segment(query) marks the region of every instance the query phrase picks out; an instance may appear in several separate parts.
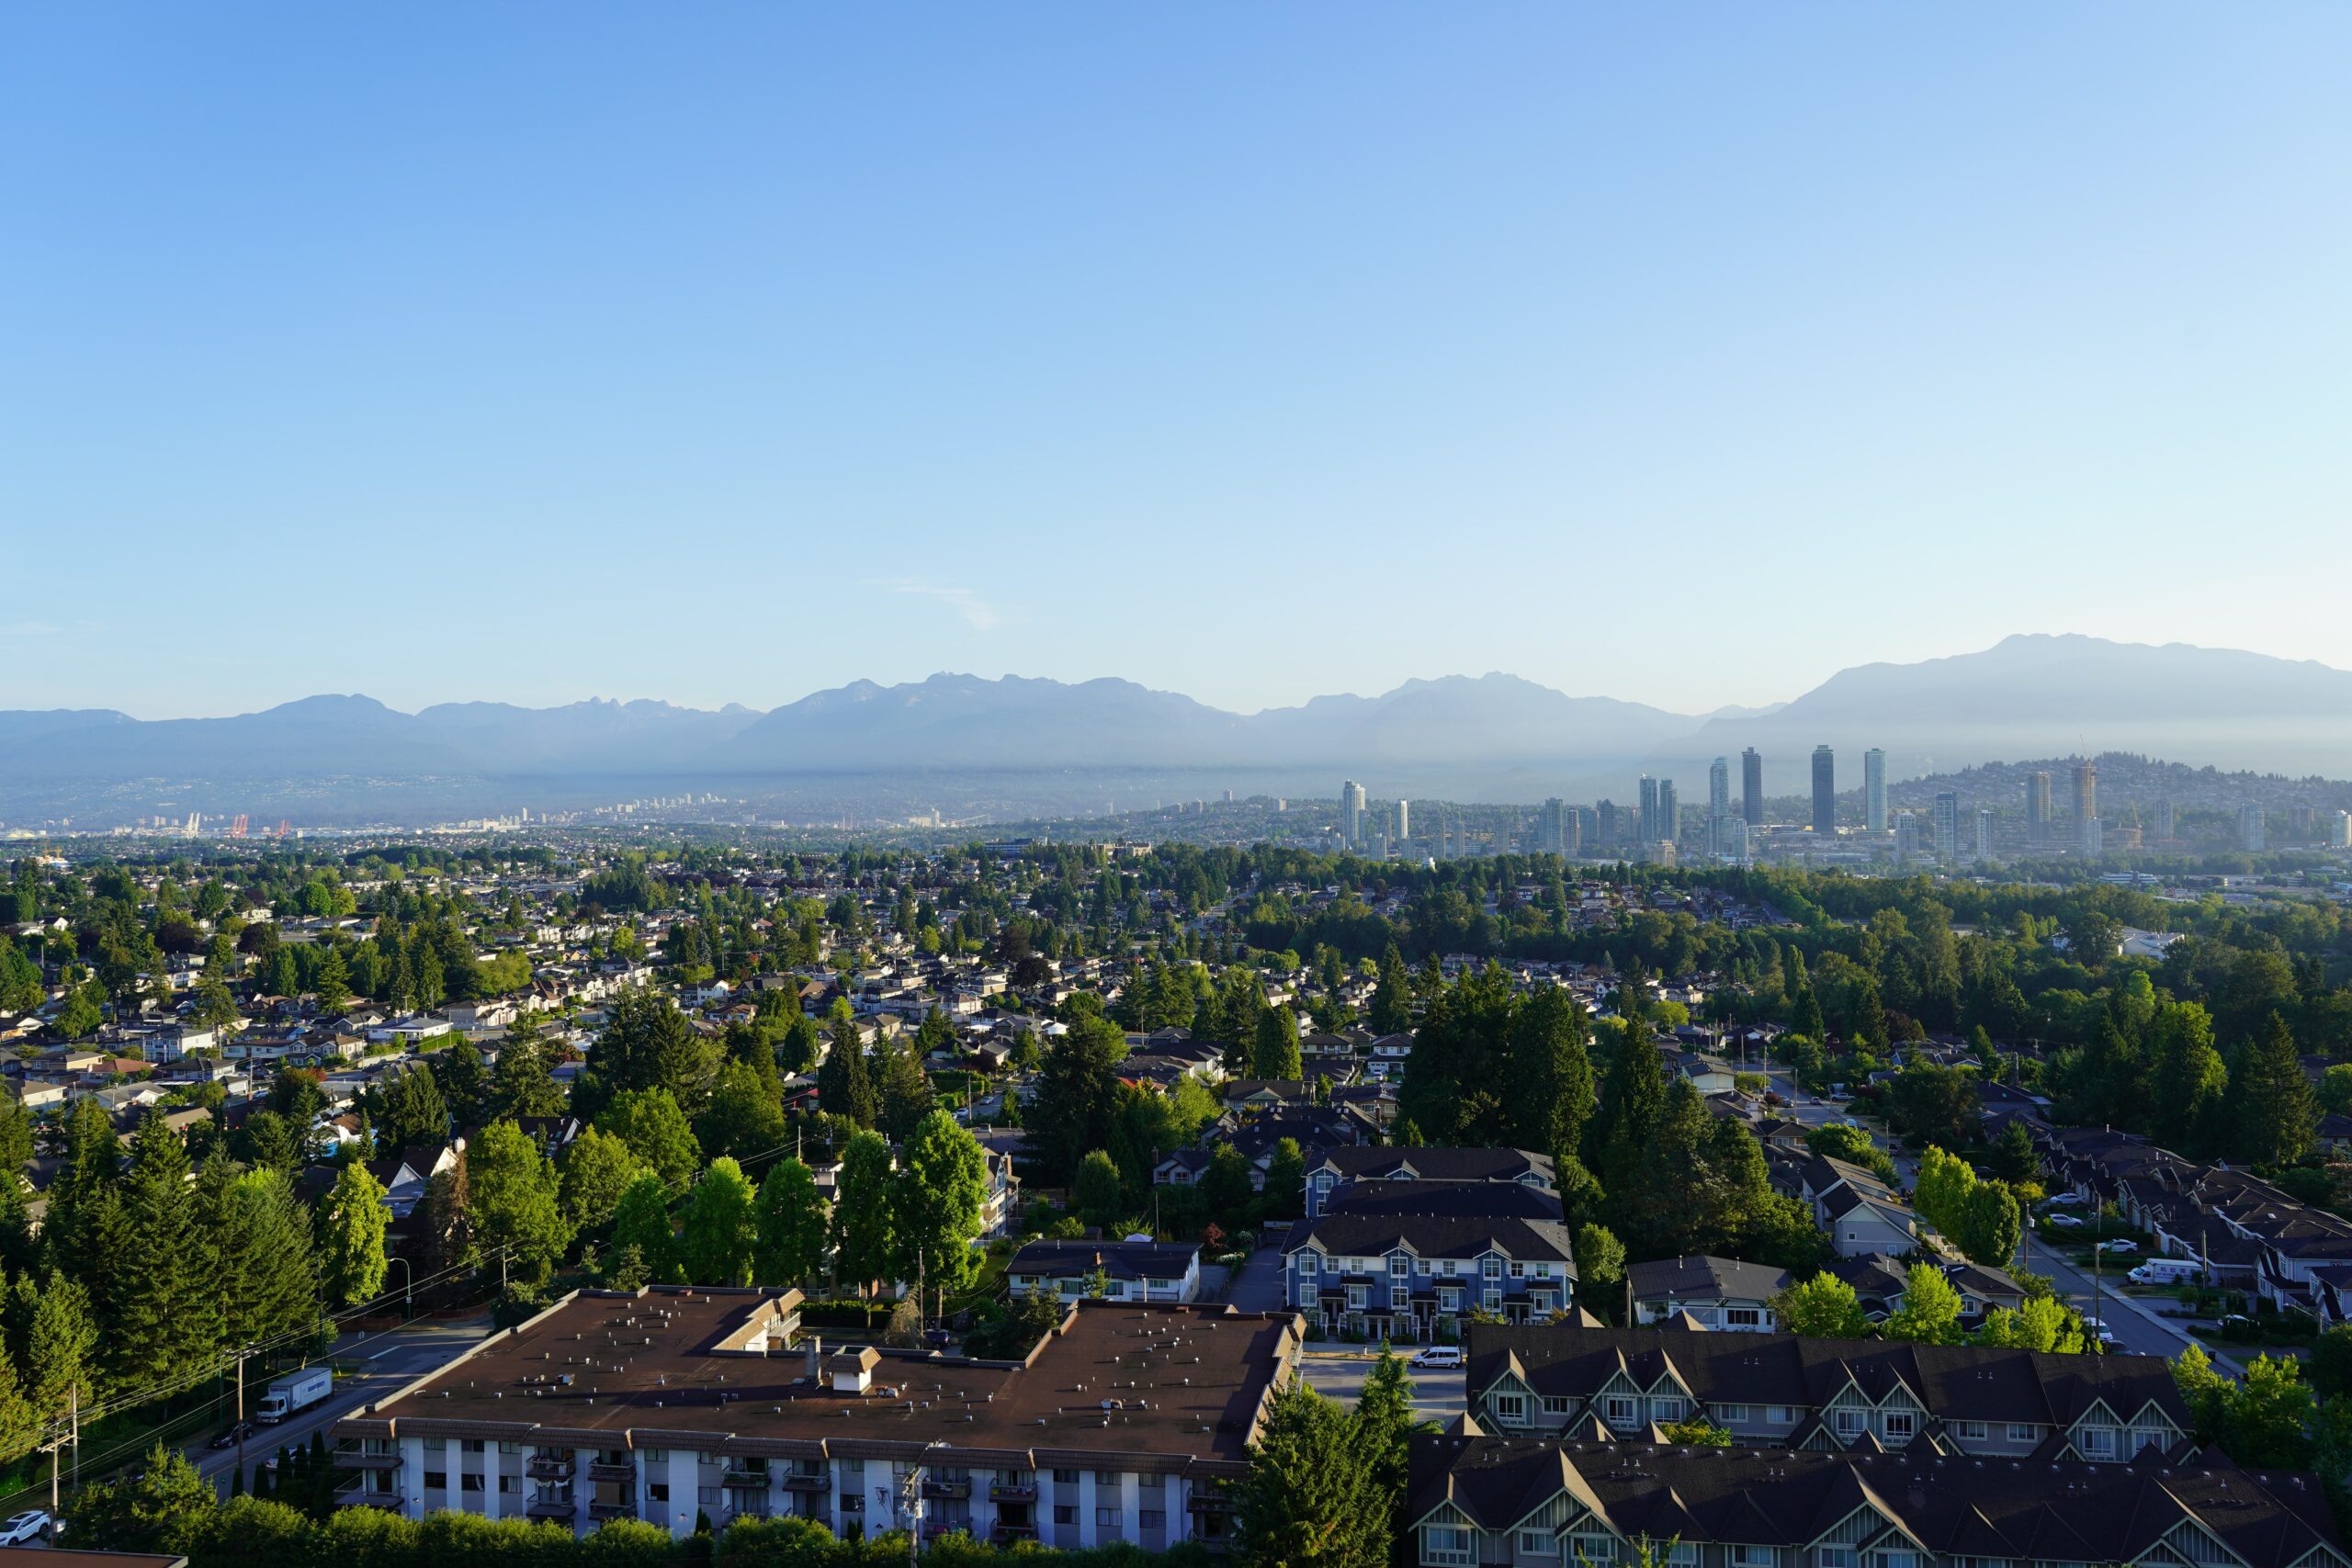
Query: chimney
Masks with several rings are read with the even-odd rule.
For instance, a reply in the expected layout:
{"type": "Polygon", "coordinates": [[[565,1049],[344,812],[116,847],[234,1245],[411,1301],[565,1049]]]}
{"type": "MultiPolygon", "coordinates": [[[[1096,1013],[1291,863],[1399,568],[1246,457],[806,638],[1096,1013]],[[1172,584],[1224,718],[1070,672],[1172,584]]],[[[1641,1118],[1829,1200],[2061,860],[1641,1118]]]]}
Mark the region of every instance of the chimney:
{"type": "Polygon", "coordinates": [[[809,1382],[816,1382],[820,1378],[823,1351],[820,1333],[808,1336],[804,1360],[805,1375],[809,1382]]]}

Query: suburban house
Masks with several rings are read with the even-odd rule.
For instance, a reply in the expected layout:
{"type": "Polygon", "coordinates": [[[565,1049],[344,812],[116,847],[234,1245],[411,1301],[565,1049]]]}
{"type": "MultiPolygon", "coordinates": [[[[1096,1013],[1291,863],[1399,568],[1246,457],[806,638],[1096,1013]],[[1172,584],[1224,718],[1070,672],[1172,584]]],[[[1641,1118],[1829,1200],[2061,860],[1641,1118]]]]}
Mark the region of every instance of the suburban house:
{"type": "Polygon", "coordinates": [[[1637,1324],[1649,1325],[1684,1314],[1698,1326],[1728,1332],[1766,1333],[1780,1326],[1772,1299],[1792,1281],[1788,1271],[1762,1264],[1703,1255],[1660,1259],[1630,1265],[1625,1271],[1637,1324]]]}
{"type": "Polygon", "coordinates": [[[1396,1561],[1432,1568],[1512,1564],[1534,1568],[1648,1562],[1685,1568],[2072,1568],[2090,1563],[2194,1564],[2223,1568],[2344,1568],[2347,1562],[2315,1477],[2283,1472],[2245,1472],[2214,1451],[2189,1466],[1979,1464],[1924,1454],[1651,1447],[1630,1458],[1624,1446],[1463,1434],[1413,1437],[1396,1561]]]}
{"type": "Polygon", "coordinates": [[[1107,1300],[1190,1303],[1196,1299],[1200,1283],[1198,1245],[1144,1241],[1035,1241],[1023,1246],[1007,1266],[1006,1276],[1011,1293],[1016,1297],[1042,1292],[1068,1302],[1087,1295],[1098,1281],[1107,1300]]]}
{"type": "Polygon", "coordinates": [[[1294,1228],[1283,1245],[1285,1301],[1316,1328],[1410,1342],[1452,1335],[1473,1310],[1488,1311],[1514,1322],[1542,1322],[1573,1306],[1577,1275],[1568,1230],[1558,1221],[1504,1217],[1327,1213],[1294,1228]]]}
{"type": "Polygon", "coordinates": [[[1684,1328],[1521,1327],[1473,1325],[1467,1330],[1466,1409],[1484,1430],[1540,1432],[1584,1442],[1655,1443],[1664,1425],[1702,1417],[1731,1433],[1735,1446],[1885,1451],[1906,1450],[2004,1460],[2127,1461],[2148,1448],[2180,1463],[2195,1452],[2191,1418],[2165,1360],[2156,1356],[2050,1354],[2018,1348],[1810,1337],[1780,1333],[1722,1334],[1684,1328]]]}

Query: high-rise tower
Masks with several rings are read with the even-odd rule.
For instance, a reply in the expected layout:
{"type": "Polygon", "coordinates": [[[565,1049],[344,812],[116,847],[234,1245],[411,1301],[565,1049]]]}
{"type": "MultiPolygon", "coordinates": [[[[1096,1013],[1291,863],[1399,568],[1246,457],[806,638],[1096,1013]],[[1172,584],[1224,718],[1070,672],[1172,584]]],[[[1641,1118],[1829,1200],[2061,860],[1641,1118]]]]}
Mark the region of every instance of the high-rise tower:
{"type": "Polygon", "coordinates": [[[1816,746],[1812,755],[1812,829],[1816,835],[1829,836],[1836,831],[1835,788],[1835,752],[1826,743],[1816,746]]]}

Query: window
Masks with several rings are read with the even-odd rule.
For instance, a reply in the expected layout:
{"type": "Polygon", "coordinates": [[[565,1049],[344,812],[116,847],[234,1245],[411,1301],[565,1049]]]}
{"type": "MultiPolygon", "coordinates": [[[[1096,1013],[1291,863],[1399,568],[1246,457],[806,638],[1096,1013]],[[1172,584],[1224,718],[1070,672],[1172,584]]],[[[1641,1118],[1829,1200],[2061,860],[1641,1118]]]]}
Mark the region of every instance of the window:
{"type": "Polygon", "coordinates": [[[1722,1316],[1726,1326],[1736,1328],[1745,1327],[1749,1328],[1761,1327],[1762,1314],[1759,1309],[1746,1307],[1725,1307],[1722,1316]]]}
{"type": "Polygon", "coordinates": [[[1311,1251],[1304,1251],[1298,1255],[1298,1271],[1303,1276],[1314,1276],[1318,1272],[1317,1255],[1311,1251]]]}
{"type": "Polygon", "coordinates": [[[1347,1305],[1351,1311],[1362,1311],[1368,1305],[1368,1288],[1363,1285],[1349,1285],[1347,1289],[1347,1305]]]}
{"type": "Polygon", "coordinates": [[[668,1456],[665,1450],[656,1449],[650,1449],[642,1451],[642,1457],[649,1463],[657,1463],[665,1461],[668,1456]]]}
{"type": "Polygon", "coordinates": [[[1525,1529],[1518,1532],[1518,1551],[1522,1555],[1549,1556],[1557,1555],[1557,1544],[1551,1532],[1540,1529],[1525,1529]]]}
{"type": "Polygon", "coordinates": [[[697,1503],[703,1506],[717,1506],[720,1501],[720,1489],[714,1485],[703,1485],[697,1487],[697,1503]]]}
{"type": "Polygon", "coordinates": [[[1714,1416],[1718,1422],[1727,1425],[1735,1423],[1746,1424],[1752,1419],[1750,1405],[1741,1404],[1727,1404],[1715,1407],[1714,1416]]]}
{"type": "Polygon", "coordinates": [[[1460,1528],[1432,1526],[1422,1529],[1422,1562],[1442,1568],[1464,1568],[1476,1562],[1471,1532],[1460,1528]]]}
{"type": "Polygon", "coordinates": [[[1837,1410],[1834,1416],[1834,1428],[1840,1437],[1849,1438],[1859,1436],[1866,1427],[1867,1418],[1863,1412],[1849,1408],[1837,1410]]]}
{"type": "Polygon", "coordinates": [[[479,1494],[484,1491],[483,1477],[477,1473],[465,1473],[460,1476],[460,1493],[479,1494]]]}
{"type": "Polygon", "coordinates": [[[1164,1529],[1166,1524],[1166,1515],[1163,1509],[1146,1508],[1139,1510],[1139,1527],[1144,1529],[1164,1529]]]}
{"type": "Polygon", "coordinates": [[[498,1452],[503,1455],[520,1454],[524,1445],[519,1442],[512,1441],[501,1441],[498,1445],[498,1452]]]}
{"type": "Polygon", "coordinates": [[[1575,1402],[1572,1398],[1556,1396],[1542,1396],[1541,1408],[1544,1415],[1566,1416],[1574,1413],[1575,1402]]]}
{"type": "Polygon", "coordinates": [[[1610,1395],[1605,1402],[1605,1418],[1610,1425],[1617,1427],[1631,1427],[1638,1421],[1637,1401],[1628,1396],[1621,1395],[1610,1395]]]}
{"type": "Polygon", "coordinates": [[[1431,1266],[1430,1260],[1425,1258],[1415,1258],[1414,1263],[1414,1270],[1417,1275],[1427,1278],[1431,1272],[1431,1266]]]}
{"type": "Polygon", "coordinates": [[[1392,1278],[1402,1278],[1408,1274],[1411,1260],[1407,1255],[1400,1253],[1391,1255],[1388,1260],[1389,1271],[1392,1278]]]}
{"type": "Polygon", "coordinates": [[[503,1495],[512,1495],[519,1493],[520,1487],[519,1478],[512,1475],[502,1475],[499,1479],[499,1492],[503,1495]]]}
{"type": "Polygon", "coordinates": [[[1954,1424],[1953,1429],[1956,1437],[1962,1440],[1983,1441],[1989,1438],[1989,1427],[1987,1423],[1975,1421],[1962,1421],[1954,1424]]]}
{"type": "Polygon", "coordinates": [[[1098,1470],[1092,1473],[1095,1483],[1098,1487],[1115,1487],[1119,1485],[1120,1478],[1118,1472],[1098,1470]]]}
{"type": "Polygon", "coordinates": [[[1608,1564],[1618,1561],[1619,1544],[1615,1537],[1603,1533],[1579,1532],[1571,1537],[1574,1556],[1581,1562],[1595,1565],[1608,1564]]]}
{"type": "Polygon", "coordinates": [[[1890,1439],[1907,1442],[1915,1434],[1916,1421],[1914,1414],[1908,1411],[1888,1412],[1883,1417],[1886,1437],[1890,1439]]]}
{"type": "Polygon", "coordinates": [[[2036,1425],[2030,1423],[2009,1422],[2007,1430],[2007,1440],[2011,1442],[2030,1442],[2036,1439],[2036,1425]]]}
{"type": "Polygon", "coordinates": [[[1106,1527],[1116,1529],[1123,1523],[1123,1513],[1116,1506],[1096,1506],[1094,1522],[1098,1528],[1106,1527]]]}
{"type": "Polygon", "coordinates": [[[479,1454],[484,1452],[484,1439],[462,1439],[461,1451],[467,1454],[479,1454]]]}
{"type": "Polygon", "coordinates": [[[1870,1555],[1871,1568],[1918,1568],[1919,1555],[1916,1551],[1874,1551],[1870,1555]]]}
{"type": "Polygon", "coordinates": [[[2111,1428],[2098,1427],[2086,1427],[2079,1430],[2079,1448],[2086,1458],[2097,1460],[2112,1459],[2116,1453],[2115,1431],[2111,1428]]]}
{"type": "Polygon", "coordinates": [[[1767,1407],[1766,1417],[1768,1423],[1777,1425],[1793,1425],[1797,1418],[1795,1407],[1785,1405],[1771,1405],[1767,1407]]]}
{"type": "Polygon", "coordinates": [[[1825,1546],[1820,1549],[1818,1555],[1819,1568],[1857,1568],[1857,1552],[1852,1547],[1825,1546]]]}
{"type": "MultiPolygon", "coordinates": [[[[669,1500],[669,1485],[665,1483],[649,1483],[648,1487],[648,1496],[650,1501],[666,1504],[669,1500]]],[[[852,1499],[843,1499],[844,1507],[851,1506],[852,1499]]]]}
{"type": "Polygon", "coordinates": [[[425,1471],[424,1478],[424,1483],[426,1489],[446,1489],[447,1485],[447,1471],[425,1471]]]}
{"type": "Polygon", "coordinates": [[[1684,1419],[1688,1411],[1687,1402],[1679,1397],[1662,1397],[1653,1401],[1654,1419],[1662,1422],[1678,1422],[1684,1419]]]}
{"type": "Polygon", "coordinates": [[[1057,1525],[1071,1525],[1076,1523],[1076,1507],[1070,1505],[1056,1505],[1053,1509],[1054,1522],[1057,1525]]]}
{"type": "Polygon", "coordinates": [[[1777,1568],[1778,1551],[1770,1546],[1736,1545],[1730,1549],[1729,1560],[1731,1568],[1777,1568]]]}
{"type": "Polygon", "coordinates": [[[1408,1285],[1396,1284],[1390,1288],[1390,1305],[1394,1308],[1405,1308],[1409,1306],[1410,1299],[1410,1289],[1408,1285]]]}
{"type": "Polygon", "coordinates": [[[1700,1561],[1700,1551],[1697,1543],[1684,1542],[1675,1542],[1665,1554],[1664,1561],[1673,1568],[1698,1568],[1700,1561]]]}
{"type": "Polygon", "coordinates": [[[1502,1258],[1489,1254],[1480,1259],[1480,1278],[1488,1280],[1497,1280],[1502,1277],[1502,1258]]]}
{"type": "Polygon", "coordinates": [[[1075,1486],[1080,1483],[1080,1472],[1073,1469],[1057,1469],[1052,1472],[1055,1484],[1075,1486]]]}
{"type": "Polygon", "coordinates": [[[1496,1394],[1489,1399],[1498,1420],[1508,1424],[1524,1424],[1526,1417],[1526,1401],[1522,1394],[1496,1394]]]}
{"type": "Polygon", "coordinates": [[[1509,1277],[1515,1280],[1524,1279],[1526,1275],[1526,1264],[1513,1259],[1509,1266],[1509,1277]]]}

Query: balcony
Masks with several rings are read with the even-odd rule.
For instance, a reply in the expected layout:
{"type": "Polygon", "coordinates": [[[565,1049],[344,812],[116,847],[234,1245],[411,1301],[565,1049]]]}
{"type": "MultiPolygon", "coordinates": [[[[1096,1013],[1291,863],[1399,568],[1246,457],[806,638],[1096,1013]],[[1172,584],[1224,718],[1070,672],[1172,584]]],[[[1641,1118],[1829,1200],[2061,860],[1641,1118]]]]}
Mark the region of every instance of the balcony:
{"type": "Polygon", "coordinates": [[[998,1503],[1035,1503],[1038,1497],[1038,1487],[1033,1483],[991,1483],[988,1495],[990,1501],[998,1503]]]}
{"type": "Polygon", "coordinates": [[[771,1473],[764,1469],[729,1468],[722,1472],[722,1486],[729,1489],[765,1491],[771,1483],[771,1473]]]}
{"type": "Polygon", "coordinates": [[[952,1480],[925,1479],[922,1486],[922,1494],[925,1498],[947,1500],[967,1500],[971,1494],[971,1483],[968,1479],[952,1480]]]}
{"type": "Polygon", "coordinates": [[[398,1452],[369,1452],[353,1450],[337,1450],[334,1455],[334,1461],[339,1468],[358,1471],[387,1472],[396,1469],[401,1464],[401,1458],[398,1452]]]}
{"type": "Polygon", "coordinates": [[[624,1499],[613,1501],[592,1501],[588,1506],[591,1518],[599,1522],[618,1518],[635,1518],[638,1512],[634,1501],[624,1499]]]}
{"type": "Polygon", "coordinates": [[[591,1461],[586,1467],[587,1475],[593,1480],[632,1483],[636,1478],[636,1467],[633,1461],[619,1462],[591,1461]]]}
{"type": "Polygon", "coordinates": [[[526,1463],[526,1473],[534,1480],[551,1481],[569,1480],[575,1474],[575,1460],[568,1455],[536,1454],[530,1457],[526,1463]]]}
{"type": "Polygon", "coordinates": [[[989,1529],[991,1542],[1001,1544],[1022,1541],[1035,1541],[1038,1540],[1038,1528],[1035,1523],[1016,1524],[999,1521],[989,1529]]]}
{"type": "Polygon", "coordinates": [[[1231,1496],[1222,1492],[1195,1492],[1187,1500],[1187,1510],[1192,1513],[1226,1515],[1233,1512],[1236,1506],[1231,1496]]]}
{"type": "Polygon", "coordinates": [[[534,1497],[526,1505],[526,1517],[536,1519],[568,1520],[576,1517],[577,1504],[574,1499],[534,1497]]]}
{"type": "Polygon", "coordinates": [[[402,1506],[403,1499],[399,1491],[373,1484],[377,1478],[371,1474],[356,1474],[350,1481],[335,1489],[332,1498],[336,1507],[368,1506],[398,1510],[402,1506]]]}
{"type": "Polygon", "coordinates": [[[793,1472],[785,1472],[780,1478],[780,1485],[786,1493],[816,1494],[824,1492],[828,1486],[828,1477],[821,1473],[793,1472]]]}

